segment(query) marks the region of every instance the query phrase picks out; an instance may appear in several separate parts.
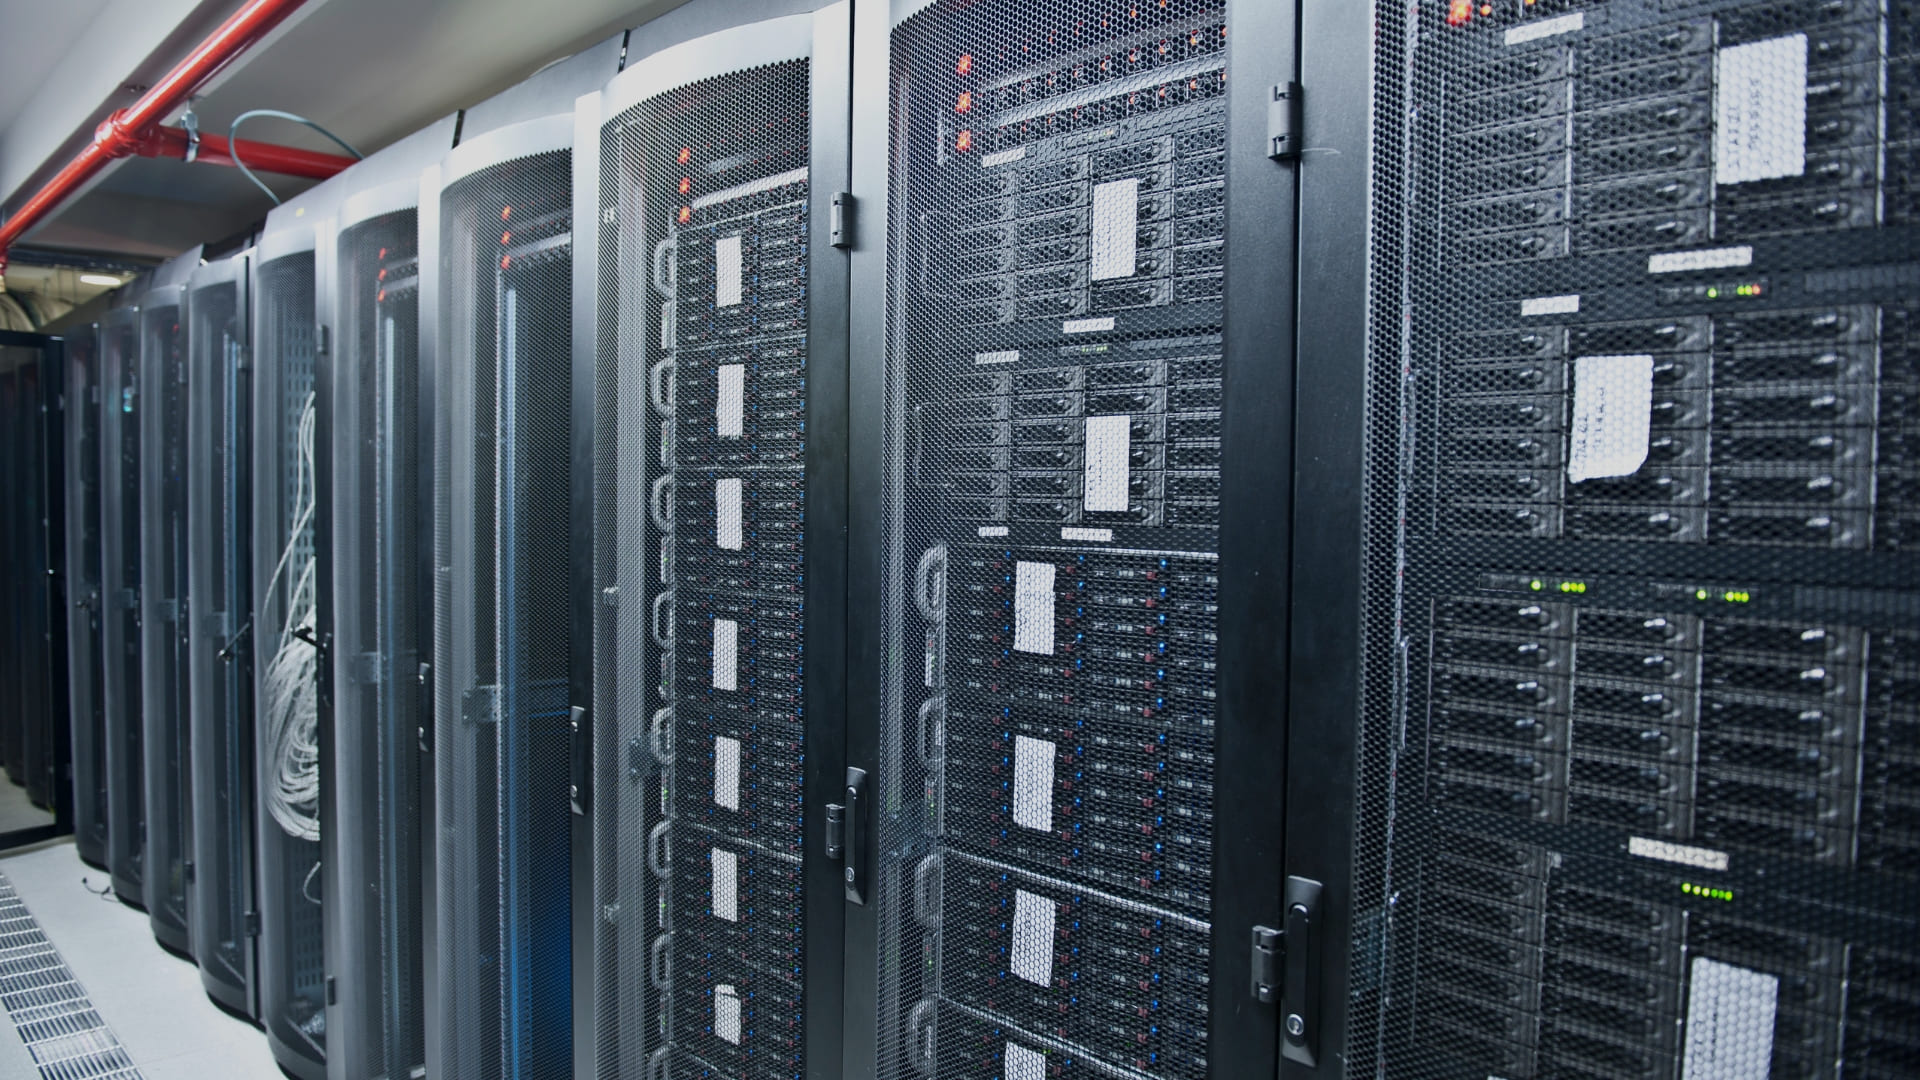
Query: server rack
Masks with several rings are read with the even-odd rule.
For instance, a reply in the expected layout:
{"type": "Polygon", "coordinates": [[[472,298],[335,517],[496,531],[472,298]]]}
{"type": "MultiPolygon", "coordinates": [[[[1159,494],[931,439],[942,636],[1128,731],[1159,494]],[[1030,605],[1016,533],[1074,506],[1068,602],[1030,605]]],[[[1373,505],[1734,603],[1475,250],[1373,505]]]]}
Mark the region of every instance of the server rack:
{"type": "Polygon", "coordinates": [[[191,933],[203,985],[212,999],[240,1015],[255,1016],[256,949],[247,924],[255,909],[254,670],[250,633],[252,576],[251,381],[248,360],[252,250],[245,250],[200,268],[187,285],[188,380],[192,421],[187,434],[187,641],[191,707],[189,724],[193,852],[189,873],[191,933]]]}
{"type": "Polygon", "coordinates": [[[321,829],[326,761],[321,695],[325,645],[319,623],[326,598],[318,583],[319,509],[323,442],[317,430],[322,388],[317,371],[323,350],[317,314],[324,307],[321,235],[338,198],[329,184],[275,207],[257,244],[253,286],[253,631],[255,664],[258,933],[257,987],[260,1016],[277,1063],[301,1080],[323,1080],[327,1064],[321,829]]]}
{"type": "Polygon", "coordinates": [[[191,956],[191,939],[187,916],[188,866],[191,857],[190,684],[188,661],[188,595],[187,444],[189,427],[187,318],[184,306],[187,279],[201,261],[198,247],[163,266],[140,303],[140,383],[145,392],[145,416],[140,431],[140,614],[142,710],[146,809],[145,904],[156,939],[172,950],[191,956]]]}
{"type": "Polygon", "coordinates": [[[1303,166],[1303,248],[1323,272],[1303,281],[1301,438],[1319,446],[1300,506],[1326,528],[1298,550],[1318,604],[1295,609],[1295,647],[1315,641],[1323,680],[1295,687],[1292,738],[1321,768],[1291,776],[1289,821],[1319,801],[1318,831],[1289,834],[1288,861],[1342,898],[1323,930],[1324,1071],[1406,1077],[1908,1076],[1920,1067],[1920,937],[1912,899],[1915,859],[1915,425],[1913,117],[1920,10],[1910,3],[1637,2],[1589,4],[1304,5],[1309,142],[1341,151],[1303,166]]]}
{"type": "Polygon", "coordinates": [[[456,118],[449,117],[356,166],[338,215],[331,324],[335,330],[331,430],[335,640],[333,745],[326,841],[327,972],[341,990],[329,1004],[329,1074],[335,1078],[410,1078],[424,1065],[423,900],[421,733],[430,720],[423,670],[431,653],[431,519],[423,510],[431,490],[431,382],[420,366],[420,261],[418,210],[421,172],[452,147],[456,118]]]}
{"type": "Polygon", "coordinates": [[[63,339],[41,335],[8,333],[0,336],[6,362],[5,380],[9,406],[8,505],[14,509],[8,537],[12,595],[8,603],[15,702],[9,722],[12,726],[9,766],[16,766],[29,801],[57,814],[59,829],[68,827],[66,703],[63,551],[64,546],[62,400],[65,349],[63,339]]]}
{"type": "Polygon", "coordinates": [[[435,479],[434,733],[436,994],[427,1043],[428,1074],[535,1079],[569,1074],[573,1047],[570,874],[573,842],[569,794],[573,735],[569,705],[570,465],[573,103],[617,73],[623,35],[556,66],[465,114],[461,144],[422,180],[422,250],[436,252],[423,279],[422,305],[431,321],[422,343],[436,374],[435,479]]]}
{"type": "Polygon", "coordinates": [[[825,835],[802,807],[836,800],[842,785],[847,260],[827,238],[849,165],[850,5],[783,5],[752,13],[699,4],[632,32],[626,72],[582,107],[575,218],[600,223],[577,253],[575,420],[591,433],[592,458],[579,466],[596,554],[590,578],[577,586],[581,684],[576,716],[592,723],[592,770],[576,784],[576,805],[592,808],[594,892],[575,899],[592,915],[593,1042],[582,1049],[578,1077],[839,1074],[840,868],[806,842],[825,835]],[[700,33],[756,13],[762,21],[700,33]]]}
{"type": "Polygon", "coordinates": [[[109,868],[115,895],[130,906],[144,908],[145,805],[139,610],[140,568],[140,479],[139,308],[134,304],[111,311],[101,324],[100,337],[104,392],[102,406],[103,481],[101,491],[104,536],[102,577],[104,708],[106,717],[109,868]]]}
{"type": "Polygon", "coordinates": [[[853,581],[873,583],[849,617],[850,713],[847,760],[871,778],[846,808],[849,962],[845,1071],[856,1076],[1260,1076],[1277,1067],[1278,1018],[1248,981],[1251,928],[1280,926],[1280,823],[1272,793],[1285,768],[1281,733],[1291,469],[1291,372],[1274,343],[1292,340],[1294,170],[1272,159],[1297,45],[1288,4],[901,2],[858,13],[854,187],[862,222],[852,267],[855,291],[852,396],[853,581]]]}
{"type": "Polygon", "coordinates": [[[91,325],[67,336],[64,397],[65,541],[66,620],[69,662],[67,676],[71,718],[72,800],[76,849],[83,862],[100,869],[107,869],[107,738],[104,713],[102,551],[102,375],[98,325],[91,325]]]}

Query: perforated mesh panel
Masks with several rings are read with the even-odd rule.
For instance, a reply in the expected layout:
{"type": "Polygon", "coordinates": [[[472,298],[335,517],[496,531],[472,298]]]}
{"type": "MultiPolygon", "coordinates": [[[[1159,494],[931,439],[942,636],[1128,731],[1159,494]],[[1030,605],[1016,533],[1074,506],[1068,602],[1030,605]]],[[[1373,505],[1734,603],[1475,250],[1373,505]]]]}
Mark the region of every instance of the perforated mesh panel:
{"type": "Polygon", "coordinates": [[[449,447],[436,463],[443,576],[436,624],[446,681],[436,702],[440,1021],[447,1076],[564,1077],[571,1072],[569,711],[566,696],[569,654],[567,615],[571,285],[571,163],[565,150],[535,154],[488,167],[449,186],[441,195],[443,285],[437,326],[448,367],[439,383],[449,447]]]}
{"type": "MultiPolygon", "coordinates": [[[[301,581],[312,573],[314,542],[311,514],[299,510],[312,502],[311,464],[302,466],[301,422],[315,396],[315,255],[309,249],[261,264],[256,276],[254,399],[254,620],[251,638],[255,651],[257,712],[265,717],[276,697],[270,673],[277,653],[313,649],[289,627],[289,606],[301,581]]],[[[259,977],[262,1020],[284,1051],[314,1064],[325,1060],[324,964],[318,826],[309,813],[301,830],[293,832],[268,806],[279,790],[298,791],[299,761],[263,725],[258,743],[259,977]]]]}
{"type": "Polygon", "coordinates": [[[109,815],[108,844],[109,867],[118,896],[141,904],[145,821],[139,608],[140,570],[140,435],[139,326],[137,309],[127,308],[112,312],[99,328],[103,378],[102,411],[102,480],[103,562],[102,566],[103,702],[106,725],[106,786],[109,815]]]}
{"type": "Polygon", "coordinates": [[[1920,7],[1904,1],[1539,3],[1380,5],[1375,72],[1365,683],[1355,895],[1376,931],[1354,958],[1350,1072],[1412,1077],[1893,1077],[1920,1071],[1920,946],[1911,891],[1919,863],[1918,570],[1912,551],[1916,436],[1911,152],[1920,7]]]}
{"type": "Polygon", "coordinates": [[[789,1077],[803,1072],[802,709],[808,238],[809,63],[797,60],[691,83],[635,104],[603,128],[601,311],[596,394],[596,742],[600,1077],[789,1077]]]}
{"type": "Polygon", "coordinates": [[[189,726],[190,710],[187,637],[187,336],[177,287],[151,292],[141,310],[141,381],[145,390],[146,420],[141,429],[141,655],[147,811],[146,903],[157,935],[178,948],[187,948],[185,868],[191,808],[189,726]]]}
{"type": "Polygon", "coordinates": [[[246,312],[240,308],[241,286],[230,279],[196,288],[189,297],[189,385],[192,397],[187,454],[187,507],[191,536],[186,632],[189,639],[192,712],[194,884],[191,909],[196,960],[212,978],[246,993],[252,973],[251,944],[246,938],[245,917],[252,899],[254,727],[253,650],[240,634],[252,613],[251,381],[242,370],[248,348],[246,312]]]}
{"type": "Polygon", "coordinates": [[[101,369],[97,328],[91,327],[67,336],[67,369],[65,417],[67,622],[69,658],[68,682],[71,720],[72,782],[76,846],[84,859],[105,866],[108,822],[102,631],[103,614],[101,576],[103,532],[101,498],[102,482],[101,369]]]}
{"type": "Polygon", "coordinates": [[[49,470],[58,468],[57,445],[48,442],[49,419],[59,420],[58,349],[16,346],[7,349],[13,410],[7,424],[13,445],[8,458],[9,505],[14,509],[9,521],[9,570],[14,576],[8,614],[14,637],[9,647],[16,667],[12,682],[14,715],[9,722],[16,744],[7,763],[33,804],[52,809],[58,796],[54,724],[66,724],[64,693],[56,696],[53,681],[56,644],[51,628],[57,594],[50,542],[60,534],[50,529],[59,513],[60,477],[49,470]]]}
{"type": "Polygon", "coordinates": [[[428,722],[419,667],[426,659],[429,592],[420,570],[427,541],[419,475],[422,448],[417,439],[419,314],[418,213],[406,208],[346,229],[339,239],[338,280],[341,313],[333,420],[336,677],[334,790],[346,839],[338,848],[341,911],[335,925],[353,928],[336,950],[336,977],[355,992],[342,997],[335,1052],[351,1055],[353,1076],[405,1078],[425,1061],[421,1007],[421,927],[419,729],[428,722]]]}
{"type": "Polygon", "coordinates": [[[879,1056],[882,1076],[1208,1076],[1207,1062],[1222,312],[1226,16],[1221,3],[935,3],[894,30],[883,605],[887,633],[875,870],[881,937],[879,1056]]]}

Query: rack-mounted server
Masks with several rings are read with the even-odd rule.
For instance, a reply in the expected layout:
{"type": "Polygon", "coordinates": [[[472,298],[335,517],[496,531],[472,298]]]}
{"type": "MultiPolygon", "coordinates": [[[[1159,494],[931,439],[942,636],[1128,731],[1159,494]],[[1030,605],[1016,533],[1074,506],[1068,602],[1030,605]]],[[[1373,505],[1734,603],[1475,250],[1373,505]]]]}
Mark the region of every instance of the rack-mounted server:
{"type": "Polygon", "coordinates": [[[35,805],[54,813],[60,831],[70,827],[67,764],[67,712],[63,558],[64,538],[63,404],[65,341],[41,335],[9,333],[0,336],[0,394],[5,396],[7,505],[13,508],[3,538],[6,550],[5,619],[7,670],[3,673],[12,696],[4,739],[9,776],[35,805]]]}
{"type": "Polygon", "coordinates": [[[190,422],[186,435],[187,603],[185,615],[191,702],[192,850],[188,912],[202,983],[210,996],[241,1016],[256,1015],[256,942],[248,927],[256,905],[254,650],[246,638],[251,632],[253,574],[252,515],[252,388],[249,368],[252,250],[245,250],[201,267],[188,283],[186,298],[187,381],[190,422]]]}
{"type": "Polygon", "coordinates": [[[169,264],[140,301],[140,380],[145,408],[140,433],[140,611],[142,708],[146,811],[145,904],[156,939],[175,952],[192,955],[187,908],[191,854],[191,785],[188,557],[189,549],[187,444],[189,428],[187,281],[201,261],[197,247],[169,264]]]}
{"type": "MultiPolygon", "coordinates": [[[[1706,2],[1482,3],[1356,11],[1309,3],[1303,40],[1327,42],[1302,78],[1313,94],[1364,93],[1365,109],[1307,109],[1309,143],[1343,148],[1346,160],[1305,161],[1304,249],[1361,234],[1301,296],[1315,317],[1300,352],[1306,437],[1322,439],[1316,475],[1334,526],[1313,549],[1328,605],[1294,622],[1350,680],[1295,699],[1297,743],[1315,753],[1347,741],[1328,783],[1353,785],[1332,843],[1291,831],[1289,855],[1324,869],[1352,912],[1328,937],[1322,998],[1343,1003],[1327,1030],[1351,1075],[1544,1077],[1895,1076],[1920,1066],[1913,903],[1912,636],[1920,571],[1909,548],[1914,240],[1904,166],[1915,77],[1913,4],[1706,2]]],[[[1331,793],[1308,777],[1301,800],[1331,793]]]]}
{"type": "Polygon", "coordinates": [[[66,542],[64,575],[67,589],[68,693],[71,719],[72,789],[75,843],[78,854],[88,865],[106,870],[108,825],[102,622],[103,598],[101,583],[103,528],[101,499],[102,477],[102,371],[97,324],[66,334],[66,383],[63,389],[66,542]]]}
{"type": "Polygon", "coordinates": [[[574,796],[593,816],[593,1040],[581,1055],[577,1076],[782,1076],[838,1070],[837,962],[812,959],[838,952],[839,867],[808,848],[809,803],[839,799],[840,628],[844,478],[835,474],[844,427],[846,262],[830,228],[847,167],[848,4],[787,15],[706,4],[684,9],[630,35],[626,72],[580,106],[593,146],[577,162],[577,218],[597,222],[576,325],[582,332],[574,416],[592,427],[591,458],[577,462],[595,545],[592,578],[582,582],[581,698],[592,732],[592,770],[574,796]]]}
{"type": "Polygon", "coordinates": [[[327,1056],[321,817],[326,766],[321,704],[326,643],[321,623],[328,598],[319,581],[322,437],[318,369],[325,346],[317,316],[326,280],[319,237],[338,198],[329,184],[280,205],[270,214],[255,251],[252,288],[252,627],[246,645],[254,649],[258,922],[256,952],[259,1015],[276,1061],[284,1071],[307,1080],[323,1080],[327,1056]]]}
{"type": "Polygon", "coordinates": [[[420,364],[419,174],[452,146],[455,121],[451,116],[361,162],[346,179],[333,233],[331,417],[332,532],[333,626],[339,662],[333,665],[331,799],[324,828],[327,972],[339,990],[329,1001],[330,1076],[408,1078],[425,1064],[423,821],[421,733],[431,716],[422,670],[431,656],[431,478],[432,376],[420,364]]]}
{"type": "Polygon", "coordinates": [[[569,511],[571,452],[575,101],[619,72],[621,34],[464,113],[460,142],[421,180],[422,366],[435,375],[433,700],[435,990],[425,1049],[429,1074],[537,1079],[569,1074],[574,1049],[571,799],[575,726],[570,708],[572,533],[569,511]]]}
{"type": "Polygon", "coordinates": [[[102,478],[100,493],[103,536],[101,575],[105,741],[108,863],[115,896],[136,908],[144,905],[143,872],[145,821],[139,609],[140,565],[140,449],[139,314],[137,304],[111,310],[99,325],[99,352],[102,375],[101,414],[102,478]]]}

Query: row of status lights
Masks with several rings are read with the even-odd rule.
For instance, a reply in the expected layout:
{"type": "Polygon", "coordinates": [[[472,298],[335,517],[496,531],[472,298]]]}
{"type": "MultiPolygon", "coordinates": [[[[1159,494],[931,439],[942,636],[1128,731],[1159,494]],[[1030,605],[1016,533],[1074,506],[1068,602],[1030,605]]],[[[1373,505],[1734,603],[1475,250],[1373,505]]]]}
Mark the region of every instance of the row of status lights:
{"type": "Polygon", "coordinates": [[[1552,0],[1448,0],[1445,18],[1447,25],[1457,27],[1467,25],[1477,17],[1483,20],[1492,20],[1504,15],[1509,18],[1523,18],[1553,10],[1560,10],[1574,5],[1563,0],[1556,2],[1552,0]]]}

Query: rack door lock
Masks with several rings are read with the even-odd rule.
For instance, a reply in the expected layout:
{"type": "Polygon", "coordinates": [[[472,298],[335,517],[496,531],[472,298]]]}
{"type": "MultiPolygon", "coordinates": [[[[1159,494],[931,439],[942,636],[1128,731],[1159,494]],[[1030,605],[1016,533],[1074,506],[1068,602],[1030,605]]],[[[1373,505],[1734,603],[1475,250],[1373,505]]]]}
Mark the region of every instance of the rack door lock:
{"type": "Polygon", "coordinates": [[[1282,1057],[1310,1066],[1316,1065],[1320,986],[1319,943],[1316,936],[1322,888],[1319,882],[1291,876],[1286,881],[1283,896],[1283,925],[1280,929],[1264,926],[1252,927],[1250,944],[1251,994],[1261,1004],[1278,1004],[1283,1032],[1282,1057]]]}

